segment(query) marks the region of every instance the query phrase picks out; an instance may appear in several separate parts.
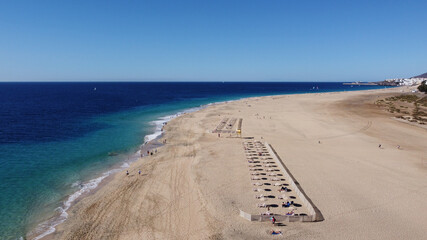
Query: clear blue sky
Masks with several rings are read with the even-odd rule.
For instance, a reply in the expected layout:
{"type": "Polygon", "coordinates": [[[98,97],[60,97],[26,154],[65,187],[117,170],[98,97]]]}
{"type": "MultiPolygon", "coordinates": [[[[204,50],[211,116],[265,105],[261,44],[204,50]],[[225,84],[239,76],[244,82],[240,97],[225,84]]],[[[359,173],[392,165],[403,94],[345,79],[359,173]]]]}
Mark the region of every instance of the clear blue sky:
{"type": "Polygon", "coordinates": [[[144,1],[42,1],[1,0],[0,5],[0,81],[24,81],[138,80],[245,81],[377,81],[385,78],[408,77],[427,72],[427,0],[395,1],[391,0],[325,1],[281,0],[237,1],[233,0],[197,1],[166,1],[162,0],[144,1]]]}

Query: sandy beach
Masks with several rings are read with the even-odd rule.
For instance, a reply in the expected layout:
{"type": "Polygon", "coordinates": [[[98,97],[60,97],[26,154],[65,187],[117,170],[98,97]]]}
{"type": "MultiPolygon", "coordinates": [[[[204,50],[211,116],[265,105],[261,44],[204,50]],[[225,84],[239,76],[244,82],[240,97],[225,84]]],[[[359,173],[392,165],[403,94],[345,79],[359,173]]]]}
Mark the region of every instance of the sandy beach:
{"type": "MultiPolygon", "coordinates": [[[[131,165],[127,177],[125,171],[117,174],[94,193],[80,201],[69,210],[69,220],[58,226],[57,231],[45,239],[274,239],[278,238],[295,239],[423,239],[427,233],[427,129],[393,119],[391,115],[374,104],[378,99],[399,94],[402,88],[376,90],[273,96],[251,98],[209,106],[201,110],[175,118],[166,125],[163,137],[167,142],[155,155],[142,158],[131,165]],[[324,217],[324,221],[312,222],[285,222],[274,226],[269,222],[251,222],[239,216],[240,209],[258,215],[261,211],[256,206],[257,202],[243,145],[244,139],[225,133],[219,135],[212,132],[224,118],[242,118],[242,137],[271,144],[286,166],[324,217]],[[270,230],[281,231],[283,235],[271,236],[270,230]],[[140,168],[143,174],[138,174],[140,168]]],[[[284,213],[280,207],[270,211],[284,213]]]]}

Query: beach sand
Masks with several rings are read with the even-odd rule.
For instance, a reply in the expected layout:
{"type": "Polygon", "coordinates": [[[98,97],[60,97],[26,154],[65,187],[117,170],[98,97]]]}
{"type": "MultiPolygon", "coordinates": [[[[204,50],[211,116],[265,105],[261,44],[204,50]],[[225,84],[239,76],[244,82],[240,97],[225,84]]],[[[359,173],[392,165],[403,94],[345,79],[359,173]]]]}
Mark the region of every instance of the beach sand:
{"type": "Polygon", "coordinates": [[[273,239],[279,238],[294,239],[423,239],[427,233],[427,129],[392,119],[390,114],[378,108],[374,103],[379,98],[400,93],[401,88],[379,90],[274,96],[252,98],[209,106],[197,112],[183,115],[167,123],[163,138],[168,142],[155,155],[143,158],[132,164],[127,177],[125,172],[116,174],[112,180],[71,208],[69,219],[48,238],[61,239],[273,239]],[[324,215],[324,222],[284,222],[282,226],[274,226],[269,222],[249,222],[238,215],[240,209],[256,214],[254,193],[241,139],[222,134],[221,138],[212,132],[224,117],[243,118],[242,136],[267,142],[272,145],[308,196],[324,215]],[[270,236],[269,230],[282,230],[283,236],[270,236]],[[137,175],[140,168],[143,175],[137,175]]]}

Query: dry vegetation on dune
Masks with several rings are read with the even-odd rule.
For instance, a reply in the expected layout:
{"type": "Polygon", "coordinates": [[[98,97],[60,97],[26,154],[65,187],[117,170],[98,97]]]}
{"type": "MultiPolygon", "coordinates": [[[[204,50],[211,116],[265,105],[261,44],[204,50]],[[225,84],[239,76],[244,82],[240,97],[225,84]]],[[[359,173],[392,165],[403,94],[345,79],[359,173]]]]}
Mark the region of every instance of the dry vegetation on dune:
{"type": "Polygon", "coordinates": [[[423,96],[419,96],[415,94],[401,94],[403,95],[389,97],[382,99],[376,101],[376,105],[380,106],[382,108],[391,113],[396,117],[405,120],[422,125],[427,124],[427,97],[423,96]]]}

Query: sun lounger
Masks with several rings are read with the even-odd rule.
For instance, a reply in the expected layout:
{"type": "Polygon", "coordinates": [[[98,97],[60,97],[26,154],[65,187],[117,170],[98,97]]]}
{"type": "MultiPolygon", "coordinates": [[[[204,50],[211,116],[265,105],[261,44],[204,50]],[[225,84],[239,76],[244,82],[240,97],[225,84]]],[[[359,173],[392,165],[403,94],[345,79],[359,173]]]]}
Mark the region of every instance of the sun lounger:
{"type": "Polygon", "coordinates": [[[264,197],[264,195],[262,194],[258,195],[256,195],[255,198],[260,199],[264,197]]]}

